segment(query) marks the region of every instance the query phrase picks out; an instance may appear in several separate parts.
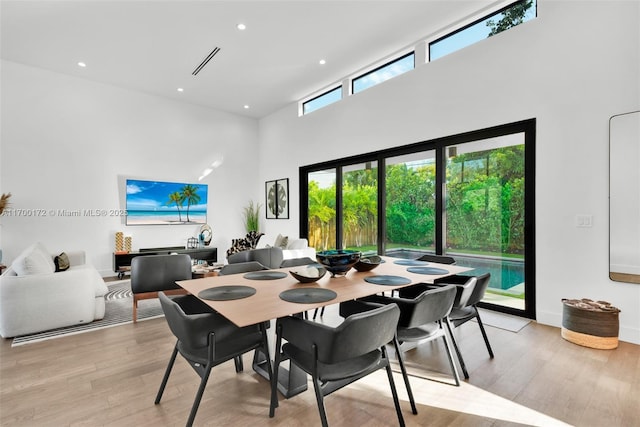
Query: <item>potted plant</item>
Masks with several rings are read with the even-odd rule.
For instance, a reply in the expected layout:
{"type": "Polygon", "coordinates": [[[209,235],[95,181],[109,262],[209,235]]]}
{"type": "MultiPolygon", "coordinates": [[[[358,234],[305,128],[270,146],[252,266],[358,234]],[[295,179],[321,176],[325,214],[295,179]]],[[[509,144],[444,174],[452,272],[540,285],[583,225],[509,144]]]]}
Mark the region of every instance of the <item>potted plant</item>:
{"type": "Polygon", "coordinates": [[[259,214],[261,206],[260,204],[255,204],[251,200],[248,205],[243,209],[243,214],[245,222],[245,227],[248,234],[252,231],[258,232],[259,227],[259,214]]]}

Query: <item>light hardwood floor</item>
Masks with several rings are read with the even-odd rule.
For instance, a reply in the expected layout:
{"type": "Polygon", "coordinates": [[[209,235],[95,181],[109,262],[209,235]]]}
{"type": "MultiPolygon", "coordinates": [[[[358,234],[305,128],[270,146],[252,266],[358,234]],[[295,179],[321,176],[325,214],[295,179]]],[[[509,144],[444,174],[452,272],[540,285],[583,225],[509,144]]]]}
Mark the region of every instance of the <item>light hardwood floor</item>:
{"type": "MultiPolygon", "coordinates": [[[[640,426],[640,346],[621,342],[617,350],[595,350],[578,346],[561,339],[559,329],[532,322],[518,333],[487,327],[496,358],[489,359],[476,324],[462,325],[456,332],[472,378],[458,387],[442,383],[450,380],[441,343],[426,343],[406,354],[412,363],[423,365],[430,379],[410,378],[418,404],[419,415],[411,415],[401,375],[395,376],[407,426],[513,426],[517,425],[640,426]]],[[[0,341],[0,426],[182,426],[186,421],[199,379],[183,359],[178,358],[161,404],[154,405],[154,398],[175,341],[163,318],[12,348],[10,339],[0,341]]],[[[250,356],[245,356],[245,372],[236,374],[231,362],[214,368],[196,418],[196,425],[221,426],[313,426],[320,424],[312,388],[289,400],[281,399],[274,419],[268,419],[270,385],[250,369],[250,356]]],[[[385,373],[380,371],[327,397],[325,402],[331,426],[396,426],[397,421],[385,373]]],[[[337,322],[335,309],[329,308],[324,318],[328,323],[337,322]]]]}

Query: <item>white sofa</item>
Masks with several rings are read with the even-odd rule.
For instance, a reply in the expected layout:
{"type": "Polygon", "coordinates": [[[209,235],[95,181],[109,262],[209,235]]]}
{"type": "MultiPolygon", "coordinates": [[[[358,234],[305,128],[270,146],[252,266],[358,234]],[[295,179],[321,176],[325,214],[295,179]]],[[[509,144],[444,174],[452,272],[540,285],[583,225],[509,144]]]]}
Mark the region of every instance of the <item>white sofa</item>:
{"type": "Polygon", "coordinates": [[[25,250],[14,260],[12,264],[0,277],[0,336],[7,338],[78,324],[87,323],[104,318],[105,302],[104,298],[107,288],[101,276],[93,266],[87,263],[84,251],[66,252],[70,267],[65,271],[55,272],[54,258],[41,243],[36,243],[25,250]]]}
{"type": "Polygon", "coordinates": [[[282,247],[283,251],[283,260],[290,259],[308,257],[314,260],[316,259],[316,252],[314,248],[308,246],[308,240],[305,238],[293,238],[286,236],[273,236],[265,234],[261,237],[256,246],[257,249],[276,246],[277,241],[279,238],[286,237],[287,241],[286,245],[282,247]]]}

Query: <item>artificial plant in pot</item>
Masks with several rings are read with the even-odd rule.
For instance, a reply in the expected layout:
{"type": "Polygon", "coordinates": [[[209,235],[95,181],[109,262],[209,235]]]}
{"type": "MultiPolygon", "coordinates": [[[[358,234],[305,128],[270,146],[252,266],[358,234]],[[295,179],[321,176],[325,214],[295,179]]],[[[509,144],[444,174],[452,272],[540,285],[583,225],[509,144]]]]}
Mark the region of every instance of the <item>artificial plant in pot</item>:
{"type": "Polygon", "coordinates": [[[259,215],[261,204],[255,204],[251,200],[248,205],[243,209],[243,211],[245,222],[245,226],[247,234],[244,240],[248,243],[248,245],[251,249],[255,248],[260,238],[264,234],[258,231],[259,225],[259,215]]]}
{"type": "Polygon", "coordinates": [[[257,232],[259,228],[259,214],[261,206],[260,204],[256,204],[251,200],[248,205],[243,209],[243,213],[245,222],[245,227],[248,234],[252,231],[257,232]]]}

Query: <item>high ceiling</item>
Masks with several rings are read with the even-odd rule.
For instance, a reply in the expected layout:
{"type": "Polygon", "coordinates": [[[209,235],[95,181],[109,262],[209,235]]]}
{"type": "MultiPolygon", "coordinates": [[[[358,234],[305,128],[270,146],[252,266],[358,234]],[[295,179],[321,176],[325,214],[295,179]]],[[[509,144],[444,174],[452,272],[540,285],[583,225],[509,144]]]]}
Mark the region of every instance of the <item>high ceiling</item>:
{"type": "Polygon", "coordinates": [[[1,53],[3,59],[108,84],[256,118],[261,118],[387,56],[411,46],[416,42],[495,3],[489,0],[337,1],[276,1],[150,0],[106,1],[90,0],[58,1],[1,0],[1,53]],[[221,49],[195,77],[192,72],[216,46],[221,49]],[[240,22],[246,24],[244,32],[235,28],[240,22]],[[78,67],[78,62],[87,63],[85,68],[78,67]],[[325,65],[319,65],[320,58],[327,60],[325,65]]]}

